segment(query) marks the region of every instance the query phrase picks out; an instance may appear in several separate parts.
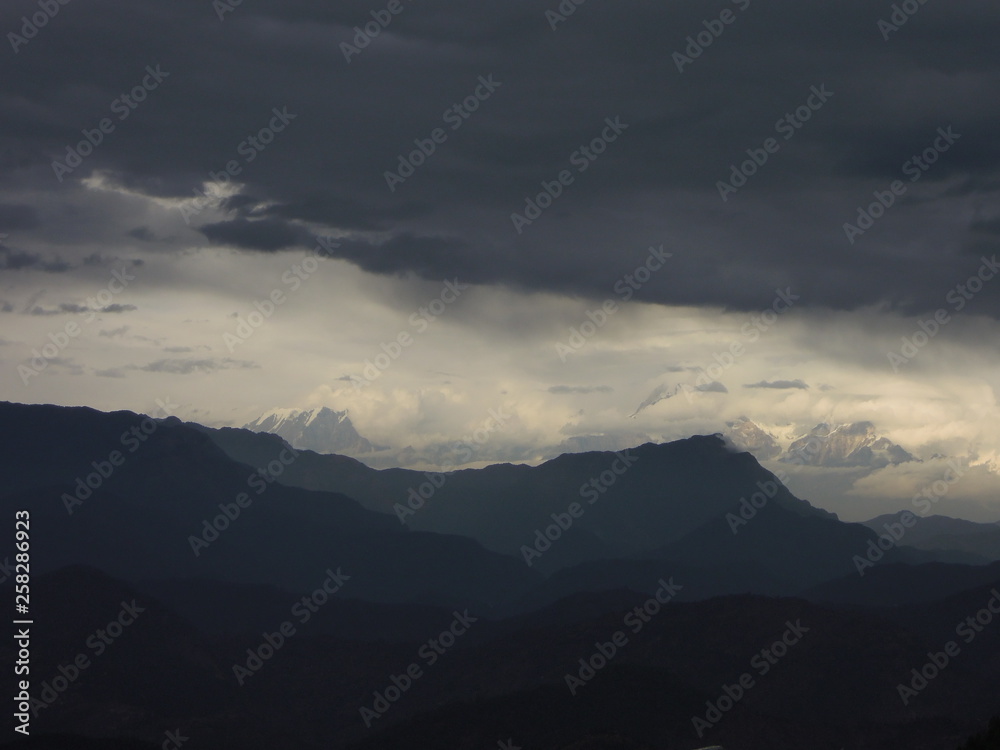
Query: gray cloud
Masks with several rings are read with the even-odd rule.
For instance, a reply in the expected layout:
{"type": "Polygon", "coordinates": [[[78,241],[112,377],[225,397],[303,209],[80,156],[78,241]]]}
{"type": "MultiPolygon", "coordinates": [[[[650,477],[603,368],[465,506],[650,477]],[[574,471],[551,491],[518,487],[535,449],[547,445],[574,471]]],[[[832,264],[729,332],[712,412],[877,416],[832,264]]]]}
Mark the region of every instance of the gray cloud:
{"type": "Polygon", "coordinates": [[[200,226],[199,230],[214,244],[227,244],[251,250],[266,251],[274,251],[307,244],[311,241],[308,232],[286,222],[270,219],[252,220],[240,219],[200,226]]]}
{"type": "Polygon", "coordinates": [[[143,226],[141,227],[137,227],[130,230],[125,234],[128,236],[146,242],[150,242],[155,241],[156,237],[148,227],[143,226]]]}
{"type": "Polygon", "coordinates": [[[717,381],[713,381],[713,382],[697,385],[693,389],[699,392],[714,393],[727,393],[729,392],[725,385],[717,381]]]}
{"type": "Polygon", "coordinates": [[[146,372],[155,372],[184,375],[196,373],[211,373],[222,370],[237,369],[255,369],[260,367],[257,363],[229,358],[213,358],[191,359],[167,358],[154,361],[145,365],[128,369],[136,369],[146,372]]]}
{"type": "Polygon", "coordinates": [[[230,358],[203,358],[199,359],[165,358],[142,365],[127,365],[118,367],[94,370],[94,374],[101,377],[122,378],[127,377],[128,372],[165,373],[176,375],[209,374],[224,370],[257,369],[261,366],[255,362],[230,358]]]}
{"type": "Polygon", "coordinates": [[[39,270],[51,273],[62,273],[72,268],[69,264],[61,260],[45,259],[41,255],[31,252],[15,250],[0,243],[0,270],[10,270],[14,271],[29,270],[39,270]]]}
{"type": "Polygon", "coordinates": [[[743,388],[758,389],[808,389],[810,386],[800,379],[794,380],[761,381],[751,384],[745,384],[743,388]]]}
{"type": "Polygon", "coordinates": [[[134,311],[138,309],[135,305],[114,303],[103,307],[93,308],[88,306],[75,303],[61,303],[55,308],[47,308],[36,305],[30,307],[28,314],[34,316],[47,316],[71,314],[100,313],[117,314],[134,311]]]}
{"type": "Polygon", "coordinates": [[[576,386],[556,385],[548,388],[549,393],[557,395],[583,394],[600,393],[609,393],[613,392],[613,388],[605,385],[597,386],[576,386]]]}
{"type": "Polygon", "coordinates": [[[125,325],[112,329],[102,329],[98,334],[103,337],[114,338],[123,336],[129,330],[129,326],[125,325]]]}

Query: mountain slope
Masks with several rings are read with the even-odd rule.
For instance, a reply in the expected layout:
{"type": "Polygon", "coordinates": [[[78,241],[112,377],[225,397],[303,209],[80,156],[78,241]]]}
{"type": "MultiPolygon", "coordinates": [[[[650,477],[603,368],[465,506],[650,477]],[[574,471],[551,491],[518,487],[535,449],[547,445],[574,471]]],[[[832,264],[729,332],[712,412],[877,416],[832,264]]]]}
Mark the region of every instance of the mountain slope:
{"type": "MultiPolygon", "coordinates": [[[[808,518],[831,516],[792,495],[749,454],[731,452],[720,436],[699,436],[663,445],[647,444],[621,453],[599,452],[563,455],[536,467],[504,464],[474,470],[461,470],[444,475],[398,469],[377,471],[341,457],[304,454],[281,480],[302,487],[342,492],[356,498],[368,508],[396,513],[412,528],[471,536],[493,550],[522,557],[524,546],[533,545],[558,518],[564,519],[570,506],[577,503],[580,514],[536,564],[548,571],[594,559],[632,556],[657,549],[729,511],[735,503],[767,488],[774,493],[769,501],[808,518]]],[[[256,460],[273,447],[231,429],[211,433],[220,446],[238,460],[256,460]]]]}
{"type": "Polygon", "coordinates": [[[202,432],[174,420],[155,422],[127,412],[105,414],[88,409],[0,404],[0,474],[6,478],[0,499],[4,513],[25,507],[44,531],[33,544],[33,563],[41,571],[82,562],[128,580],[185,577],[209,577],[232,582],[266,584],[294,592],[311,591],[340,566],[351,579],[346,586],[351,596],[381,601],[422,601],[428,603],[487,607],[520,597],[540,579],[516,559],[485,550],[472,539],[409,531],[393,517],[366,509],[345,495],[290,487],[275,481],[299,459],[285,447],[268,453],[256,468],[233,461],[202,432]],[[146,438],[131,451],[121,435],[131,436],[134,427],[146,438]]]}
{"type": "MultiPolygon", "coordinates": [[[[974,561],[993,561],[1000,560],[1000,524],[992,523],[981,523],[935,515],[925,517],[910,513],[913,520],[900,544],[924,550],[944,550],[959,551],[966,554],[974,561]]],[[[905,512],[883,515],[865,522],[866,526],[880,532],[885,524],[899,523],[899,517],[905,512]]]]}

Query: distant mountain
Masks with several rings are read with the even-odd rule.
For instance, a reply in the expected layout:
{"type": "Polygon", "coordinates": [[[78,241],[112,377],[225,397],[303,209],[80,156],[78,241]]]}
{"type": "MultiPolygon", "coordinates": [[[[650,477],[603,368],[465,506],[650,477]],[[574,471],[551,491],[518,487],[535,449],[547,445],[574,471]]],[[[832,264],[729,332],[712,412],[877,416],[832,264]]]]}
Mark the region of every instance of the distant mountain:
{"type": "Polygon", "coordinates": [[[629,433],[627,434],[606,434],[573,436],[566,439],[552,449],[546,452],[546,459],[551,459],[566,453],[577,453],[599,451],[611,452],[623,450],[652,441],[649,435],[637,433],[629,433]]]}
{"type": "Polygon", "coordinates": [[[916,460],[910,453],[886,438],[878,435],[874,424],[868,421],[837,425],[820,423],[804,434],[783,438],[744,416],[726,423],[725,435],[737,449],[749,452],[759,460],[766,461],[776,459],[781,462],[809,466],[837,468],[863,468],[874,469],[916,460]]]}
{"type": "Polygon", "coordinates": [[[759,460],[769,460],[775,458],[781,454],[782,448],[774,436],[744,416],[726,423],[726,435],[738,449],[749,452],[759,460]]]}
{"type": "Polygon", "coordinates": [[[878,436],[873,423],[864,421],[836,426],[822,423],[813,428],[808,434],[792,442],[785,454],[778,460],[810,466],[864,468],[873,469],[916,460],[912,455],[886,438],[878,436]]]}
{"type": "Polygon", "coordinates": [[[799,593],[804,599],[825,604],[885,607],[932,602],[978,586],[988,585],[1000,580],[1000,561],[984,566],[974,566],[939,563],[935,562],[919,565],[894,564],[886,563],[867,569],[863,577],[855,573],[823,583],[799,593]]]}
{"type": "Polygon", "coordinates": [[[265,432],[278,435],[295,448],[315,451],[319,453],[333,453],[351,456],[360,456],[386,449],[372,443],[357,432],[346,411],[335,411],[326,407],[311,410],[281,409],[266,413],[243,427],[254,432],[265,432]]]}
{"type": "MultiPolygon", "coordinates": [[[[925,550],[947,550],[960,551],[972,557],[987,561],[1000,560],[1000,523],[979,523],[937,515],[924,517],[910,512],[914,519],[899,544],[925,550]]],[[[902,511],[898,513],[880,516],[863,523],[879,533],[885,524],[898,523],[900,515],[908,511],[902,511]]]]}

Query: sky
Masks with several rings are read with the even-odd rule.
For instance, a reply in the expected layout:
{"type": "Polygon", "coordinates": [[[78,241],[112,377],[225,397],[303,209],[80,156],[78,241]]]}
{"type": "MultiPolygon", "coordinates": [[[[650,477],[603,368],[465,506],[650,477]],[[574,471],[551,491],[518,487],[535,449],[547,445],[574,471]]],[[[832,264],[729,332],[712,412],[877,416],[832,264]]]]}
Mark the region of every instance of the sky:
{"type": "Polygon", "coordinates": [[[715,432],[742,414],[777,431],[867,420],[923,463],[834,484],[801,486],[851,516],[902,506],[911,492],[940,475],[939,457],[956,457],[979,472],[940,502],[955,515],[1000,520],[997,320],[1000,315],[1000,141],[996,138],[1000,101],[1000,9],[985,0],[804,4],[781,0],[652,3],[644,0],[456,3],[441,0],[317,3],[283,0],[109,1],[10,0],[0,12],[0,400],[154,412],[166,401],[177,416],[215,426],[243,424],[277,407],[347,409],[360,433],[378,443],[412,447],[461,439],[499,410],[511,416],[484,447],[483,460],[539,460],[559,447],[590,446],[598,436],[622,444],[715,432]]]}

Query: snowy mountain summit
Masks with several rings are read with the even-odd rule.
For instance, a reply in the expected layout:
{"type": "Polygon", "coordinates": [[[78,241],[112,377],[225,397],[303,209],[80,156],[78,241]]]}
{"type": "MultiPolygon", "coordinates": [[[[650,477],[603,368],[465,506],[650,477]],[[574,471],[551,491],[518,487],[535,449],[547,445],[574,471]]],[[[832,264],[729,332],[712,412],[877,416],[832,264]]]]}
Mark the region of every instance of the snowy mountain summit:
{"type": "Polygon", "coordinates": [[[820,423],[804,434],[787,434],[787,430],[776,428],[769,430],[744,417],[727,423],[726,435],[738,449],[748,451],[761,460],[777,459],[782,462],[811,466],[845,468],[878,468],[916,460],[905,449],[878,434],[874,425],[868,421],[837,425],[820,423]]]}
{"type": "Polygon", "coordinates": [[[310,410],[288,409],[276,409],[245,425],[243,429],[277,434],[297,449],[312,450],[321,453],[332,453],[354,457],[375,452],[383,449],[373,444],[356,431],[346,411],[336,411],[326,407],[310,410]]]}

